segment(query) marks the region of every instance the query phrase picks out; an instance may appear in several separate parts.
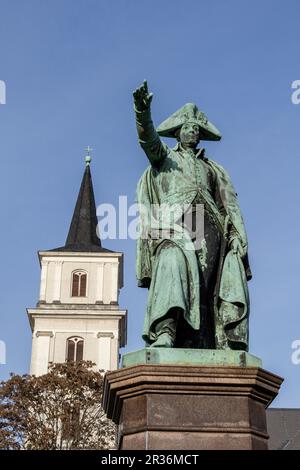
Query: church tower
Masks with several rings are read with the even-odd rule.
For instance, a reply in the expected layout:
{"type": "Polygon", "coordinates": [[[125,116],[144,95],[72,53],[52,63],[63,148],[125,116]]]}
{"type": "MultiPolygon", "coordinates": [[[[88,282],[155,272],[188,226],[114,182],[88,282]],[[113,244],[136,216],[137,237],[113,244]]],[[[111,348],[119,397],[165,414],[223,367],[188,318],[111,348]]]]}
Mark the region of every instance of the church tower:
{"type": "Polygon", "coordinates": [[[32,331],[32,349],[30,373],[38,376],[47,373],[50,362],[59,363],[67,361],[92,360],[98,369],[113,370],[118,368],[119,358],[119,348],[126,345],[126,327],[127,311],[120,309],[118,303],[119,291],[123,286],[123,253],[111,251],[102,247],[100,239],[97,235],[97,224],[96,207],[90,168],[91,159],[89,154],[86,158],[86,166],[65,246],[50,250],[38,252],[41,269],[40,294],[36,308],[27,309],[30,324],[32,331]]]}

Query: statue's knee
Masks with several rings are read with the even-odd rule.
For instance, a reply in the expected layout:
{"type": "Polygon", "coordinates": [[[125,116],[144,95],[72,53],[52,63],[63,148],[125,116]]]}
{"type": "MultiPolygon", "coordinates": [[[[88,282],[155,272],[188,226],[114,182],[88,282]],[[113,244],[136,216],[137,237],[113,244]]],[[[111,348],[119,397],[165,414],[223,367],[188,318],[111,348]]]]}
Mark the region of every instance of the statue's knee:
{"type": "Polygon", "coordinates": [[[170,244],[172,245],[167,245],[166,247],[162,248],[158,255],[160,261],[165,264],[171,266],[176,266],[179,264],[181,265],[184,261],[184,256],[181,249],[174,244],[170,244]]]}

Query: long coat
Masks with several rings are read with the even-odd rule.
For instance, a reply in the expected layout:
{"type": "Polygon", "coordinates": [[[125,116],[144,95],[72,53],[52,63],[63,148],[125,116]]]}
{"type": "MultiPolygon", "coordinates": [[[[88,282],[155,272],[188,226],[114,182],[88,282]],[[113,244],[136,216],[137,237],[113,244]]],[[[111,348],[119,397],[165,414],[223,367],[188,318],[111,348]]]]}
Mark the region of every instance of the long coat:
{"type": "MultiPolygon", "coordinates": [[[[246,233],[236,194],[228,174],[220,165],[211,160],[204,157],[203,152],[198,152],[198,156],[204,159],[211,170],[215,183],[215,191],[213,195],[197,180],[193,166],[189,160],[183,157],[178,145],[173,149],[168,149],[167,155],[157,169],[153,166],[148,167],[140,179],[137,188],[137,200],[140,206],[140,237],[137,242],[136,273],[139,287],[149,287],[152,278],[153,268],[159,245],[168,238],[165,234],[168,228],[165,224],[165,220],[161,213],[157,216],[152,205],[171,207],[176,204],[177,208],[176,218],[180,217],[187,205],[192,203],[199,192],[219,223],[223,236],[217,291],[214,300],[215,323],[218,327],[216,332],[217,348],[222,348],[224,335],[229,340],[232,347],[238,349],[248,349],[248,331],[249,299],[247,282],[251,277],[247,253],[248,246],[246,233]],[[228,233],[234,233],[240,240],[243,250],[242,257],[228,248],[228,233]]],[[[185,257],[188,269],[189,287],[192,294],[189,298],[190,305],[185,315],[186,321],[195,329],[200,329],[200,283],[197,256],[191,248],[191,241],[186,229],[178,227],[182,231],[181,235],[172,240],[180,247],[185,257]]],[[[143,335],[146,339],[151,325],[156,318],[151,317],[151,303],[148,302],[143,335]]]]}

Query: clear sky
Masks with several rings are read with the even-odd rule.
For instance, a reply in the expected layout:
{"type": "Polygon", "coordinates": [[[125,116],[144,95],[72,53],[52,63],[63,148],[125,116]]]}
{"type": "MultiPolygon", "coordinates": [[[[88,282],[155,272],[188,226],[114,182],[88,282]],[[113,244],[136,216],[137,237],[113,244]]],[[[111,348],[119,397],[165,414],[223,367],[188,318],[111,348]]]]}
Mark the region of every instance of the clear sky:
{"type": "MultiPolygon", "coordinates": [[[[30,360],[31,334],[25,308],[35,306],[38,299],[40,270],[36,250],[62,246],[65,240],[84,168],[84,148],[88,145],[94,148],[92,170],[97,205],[106,202],[117,205],[119,195],[127,195],[130,204],[134,201],[137,180],[147,165],[147,160],[137,143],[131,93],[146,77],[153,94],[153,118],[157,125],[186,102],[196,102],[223,134],[222,142],[206,143],[207,155],[223,165],[230,173],[236,188],[248,232],[253,279],[250,283],[251,303],[250,352],[261,357],[265,368],[286,378],[274,406],[300,407],[300,366],[292,363],[292,342],[300,338],[300,272],[299,241],[300,105],[291,104],[292,82],[300,78],[299,61],[300,30],[299,26],[300,4],[298,0],[185,0],[180,2],[175,0],[0,0],[0,79],[6,82],[6,105],[0,105],[1,206],[0,339],[7,344],[7,365],[0,367],[4,379],[10,371],[27,373],[30,360]]],[[[102,245],[125,254],[125,285],[120,294],[120,305],[128,310],[128,351],[142,347],[140,336],[148,291],[137,288],[135,277],[135,242],[131,240],[108,240],[102,245]]]]}

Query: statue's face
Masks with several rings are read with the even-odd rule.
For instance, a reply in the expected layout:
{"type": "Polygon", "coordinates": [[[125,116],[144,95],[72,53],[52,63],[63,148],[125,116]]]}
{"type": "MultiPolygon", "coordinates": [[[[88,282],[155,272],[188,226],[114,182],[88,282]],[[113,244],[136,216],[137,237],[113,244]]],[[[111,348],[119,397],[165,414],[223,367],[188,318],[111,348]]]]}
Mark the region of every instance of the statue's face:
{"type": "Polygon", "coordinates": [[[179,139],[184,148],[185,147],[195,148],[198,144],[200,140],[200,127],[198,124],[191,122],[187,122],[182,125],[182,126],[179,133],[179,139]]]}

